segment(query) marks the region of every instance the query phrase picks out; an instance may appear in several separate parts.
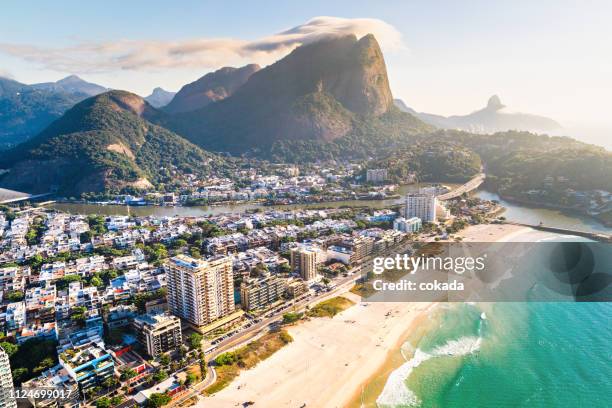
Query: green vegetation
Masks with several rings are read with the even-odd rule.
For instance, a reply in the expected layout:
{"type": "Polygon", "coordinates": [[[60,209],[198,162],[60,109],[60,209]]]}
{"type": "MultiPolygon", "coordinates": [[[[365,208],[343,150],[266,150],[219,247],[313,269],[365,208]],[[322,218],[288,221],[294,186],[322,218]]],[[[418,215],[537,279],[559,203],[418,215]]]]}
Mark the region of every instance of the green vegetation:
{"type": "Polygon", "coordinates": [[[215,359],[217,378],[216,382],[214,383],[205,390],[209,395],[219,391],[227,386],[239,374],[240,370],[252,368],[257,364],[273,354],[285,345],[293,341],[292,337],[284,330],[280,330],[265,335],[259,339],[251,342],[235,351],[221,354],[215,359]]]}
{"type": "Polygon", "coordinates": [[[283,315],[283,324],[291,324],[299,320],[303,317],[303,313],[289,312],[284,314],[283,315]]]}
{"type": "Polygon", "coordinates": [[[76,103],[83,99],[86,95],[55,91],[36,89],[12,80],[0,77],[0,104],[2,112],[0,116],[0,149],[19,143],[37,134],[76,103]]]}
{"type": "Polygon", "coordinates": [[[192,333],[188,338],[188,343],[191,350],[195,350],[200,348],[203,337],[201,334],[197,333],[192,333]]]}
{"type": "Polygon", "coordinates": [[[164,406],[171,402],[172,399],[168,394],[164,393],[152,393],[147,401],[147,407],[155,407],[155,408],[164,406]]]}
{"type": "Polygon", "coordinates": [[[341,312],[354,305],[354,302],[342,296],[338,296],[324,301],[319,303],[307,312],[308,317],[332,317],[341,312]]]}
{"type": "Polygon", "coordinates": [[[24,295],[23,291],[15,290],[17,291],[13,291],[6,293],[5,298],[10,302],[16,302],[21,301],[24,299],[24,295]]]}
{"type": "Polygon", "coordinates": [[[15,385],[19,385],[23,382],[40,375],[44,371],[56,365],[57,363],[56,342],[51,340],[47,340],[35,338],[31,339],[20,345],[4,342],[0,343],[0,347],[2,347],[9,356],[15,385]]]}
{"type": "Polygon", "coordinates": [[[95,404],[96,408],[110,408],[112,405],[110,398],[106,397],[102,397],[98,399],[95,404]]]}
{"type": "Polygon", "coordinates": [[[22,169],[16,176],[10,172],[3,176],[2,181],[7,187],[21,191],[44,191],[50,185],[58,186],[60,192],[66,194],[78,194],[88,192],[128,192],[148,187],[150,182],[161,190],[176,183],[177,176],[191,174],[205,177],[213,174],[228,174],[230,166],[227,160],[204,151],[168,130],[148,122],[144,117],[156,113],[152,110],[139,116],[141,97],[122,91],[111,91],[86,100],[76,105],[39,135],[9,151],[0,158],[0,168],[10,168],[21,162],[28,161],[36,166],[36,178],[33,169],[22,169]]]}
{"type": "MultiPolygon", "coordinates": [[[[95,236],[102,235],[108,231],[105,224],[105,217],[100,215],[89,215],[87,219],[90,230],[89,232],[95,236]]],[[[91,236],[88,234],[89,240],[91,240],[91,236]]],[[[81,242],[83,239],[81,236],[81,242]]]]}
{"type": "Polygon", "coordinates": [[[168,378],[168,373],[164,370],[160,370],[152,376],[153,380],[157,383],[161,382],[168,378]]]}
{"type": "Polygon", "coordinates": [[[133,302],[137,307],[140,313],[144,313],[146,310],[146,303],[153,300],[162,299],[166,298],[167,292],[166,288],[162,288],[153,292],[149,292],[139,293],[134,296],[133,302]]]}

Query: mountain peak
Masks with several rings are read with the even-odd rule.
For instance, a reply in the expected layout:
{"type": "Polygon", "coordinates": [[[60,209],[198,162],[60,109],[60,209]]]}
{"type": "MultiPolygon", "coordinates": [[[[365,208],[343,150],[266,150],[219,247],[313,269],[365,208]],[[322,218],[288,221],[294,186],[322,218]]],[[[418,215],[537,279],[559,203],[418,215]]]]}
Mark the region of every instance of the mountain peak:
{"type": "Polygon", "coordinates": [[[67,84],[82,83],[86,83],[86,81],[85,81],[78,76],[73,74],[57,81],[56,83],[59,84],[67,84]]]}
{"type": "Polygon", "coordinates": [[[250,64],[239,68],[231,67],[224,67],[212,72],[208,73],[197,80],[182,87],[166,107],[165,110],[171,113],[188,112],[200,109],[210,104],[224,99],[230,96],[248,80],[253,74],[262,68],[256,64],[250,64]]]}
{"type": "MultiPolygon", "coordinates": [[[[393,104],[384,58],[378,43],[373,35],[367,35],[359,39],[354,35],[328,35],[317,41],[300,46],[280,60],[256,72],[232,95],[203,109],[173,119],[174,128],[202,146],[222,151],[243,152],[253,148],[261,149],[272,146],[277,142],[301,140],[330,141],[344,136],[352,131],[356,123],[367,118],[379,117],[389,111],[393,104]]],[[[194,83],[185,86],[168,106],[172,106],[181,94],[205,81],[209,74],[194,83]]]]}
{"type": "Polygon", "coordinates": [[[501,103],[500,97],[498,95],[494,95],[489,98],[489,99],[487,103],[487,109],[490,110],[499,110],[505,107],[506,106],[501,103]]]}
{"type": "Polygon", "coordinates": [[[160,108],[169,104],[176,94],[176,92],[171,92],[164,89],[160,87],[156,87],[149,96],[145,97],[144,99],[155,108],[160,108]]]}

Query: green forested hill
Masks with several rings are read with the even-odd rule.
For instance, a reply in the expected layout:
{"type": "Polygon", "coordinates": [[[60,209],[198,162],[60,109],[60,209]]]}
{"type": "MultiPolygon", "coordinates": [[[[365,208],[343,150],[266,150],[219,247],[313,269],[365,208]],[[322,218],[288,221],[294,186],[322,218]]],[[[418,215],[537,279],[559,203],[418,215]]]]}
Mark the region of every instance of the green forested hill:
{"type": "Polygon", "coordinates": [[[76,103],[84,99],[86,95],[54,90],[37,89],[10,79],[0,78],[0,150],[22,142],[32,136],[38,133],[76,103]]]}
{"type": "Polygon", "coordinates": [[[146,119],[155,117],[158,112],[137,95],[121,91],[113,91],[82,101],[33,139],[3,154],[0,160],[0,168],[10,169],[0,180],[0,186],[26,192],[40,192],[56,189],[65,194],[75,194],[86,192],[116,191],[148,188],[152,185],[170,184],[177,179],[191,173],[203,176],[228,173],[230,166],[226,160],[201,149],[168,130],[153,124],[146,119]]]}

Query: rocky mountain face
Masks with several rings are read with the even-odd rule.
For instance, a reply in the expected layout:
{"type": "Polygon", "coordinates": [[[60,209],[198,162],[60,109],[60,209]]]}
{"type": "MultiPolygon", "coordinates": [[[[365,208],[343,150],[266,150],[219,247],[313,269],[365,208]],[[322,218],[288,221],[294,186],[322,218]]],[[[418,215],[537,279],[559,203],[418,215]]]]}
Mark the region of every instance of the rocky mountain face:
{"type": "Polygon", "coordinates": [[[240,68],[225,67],[211,73],[207,74],[195,81],[182,87],[168,105],[166,106],[165,111],[171,113],[188,112],[200,109],[210,104],[224,99],[230,96],[248,80],[253,74],[261,69],[259,65],[254,64],[250,64],[240,68]]]}
{"type": "Polygon", "coordinates": [[[170,183],[182,174],[191,173],[203,176],[225,171],[227,164],[225,160],[202,150],[170,131],[152,123],[147,119],[156,119],[160,113],[140,97],[125,91],[111,91],[85,100],[74,106],[37,136],[0,156],[0,169],[9,170],[0,177],[0,186],[13,190],[33,192],[45,192],[56,190],[63,194],[77,194],[85,192],[119,191],[126,188],[145,189],[160,183],[170,183]]]}
{"type": "Polygon", "coordinates": [[[253,148],[264,149],[279,140],[314,140],[331,141],[344,136],[352,131],[356,121],[378,117],[389,111],[393,103],[383,56],[375,37],[369,34],[358,40],[354,35],[329,38],[299,47],[283,59],[255,73],[232,95],[202,109],[175,115],[168,121],[169,126],[198,145],[215,150],[239,153],[253,148]]]}
{"type": "Polygon", "coordinates": [[[509,111],[496,94],[489,99],[485,108],[466,115],[456,115],[447,117],[433,114],[417,112],[410,108],[401,100],[395,100],[396,106],[403,111],[413,114],[425,122],[437,127],[447,129],[456,129],[468,131],[476,133],[492,133],[511,130],[518,130],[536,132],[552,132],[561,130],[561,125],[557,122],[551,119],[541,116],[531,114],[509,111]]]}
{"type": "Polygon", "coordinates": [[[166,106],[173,99],[177,92],[172,92],[164,90],[160,87],[156,87],[149,96],[144,98],[150,105],[156,108],[160,108],[166,106]]]}

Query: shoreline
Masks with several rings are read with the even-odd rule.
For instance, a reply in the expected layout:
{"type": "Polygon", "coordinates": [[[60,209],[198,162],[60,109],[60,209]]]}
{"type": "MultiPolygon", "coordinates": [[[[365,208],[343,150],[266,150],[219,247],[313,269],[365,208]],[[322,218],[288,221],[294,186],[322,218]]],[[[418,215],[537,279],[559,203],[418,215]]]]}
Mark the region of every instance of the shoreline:
{"type": "MultiPolygon", "coordinates": [[[[404,361],[398,351],[408,338],[428,329],[427,323],[432,311],[437,310],[435,302],[385,303],[359,303],[360,298],[349,292],[340,295],[359,302],[332,318],[316,318],[287,328],[294,341],[251,369],[242,372],[229,386],[215,394],[202,400],[197,406],[208,407],[226,407],[239,406],[247,401],[253,401],[258,406],[291,407],[305,406],[328,407],[360,407],[364,389],[368,388],[368,399],[376,400],[386,381],[389,373],[404,361]]],[[[484,224],[470,227],[460,233],[467,241],[478,242],[510,240],[532,229],[527,227],[505,224],[484,224]]]]}
{"type": "MultiPolygon", "coordinates": [[[[427,330],[425,318],[431,315],[422,313],[413,320],[402,339],[399,340],[393,348],[388,350],[388,357],[378,370],[372,373],[366,381],[359,385],[346,406],[352,408],[358,408],[377,407],[376,400],[382,391],[390,374],[406,362],[400,351],[402,347],[409,339],[418,340],[427,330]],[[371,388],[366,392],[366,385],[371,388]]],[[[535,231],[531,228],[512,224],[481,224],[470,226],[456,234],[462,237],[464,242],[496,242],[511,241],[520,236],[535,231]]],[[[435,311],[438,303],[432,303],[428,308],[428,312],[435,311]]]]}
{"type": "MultiPolygon", "coordinates": [[[[321,407],[346,407],[362,384],[383,366],[395,348],[412,331],[413,323],[431,309],[432,303],[358,303],[332,318],[316,318],[286,329],[295,340],[250,370],[244,371],[226,388],[213,395],[202,400],[198,405],[204,407],[228,407],[240,405],[246,401],[254,401],[258,406],[297,407],[303,405],[321,407]]],[[[342,295],[359,302],[359,297],[349,292],[342,295]]]]}

